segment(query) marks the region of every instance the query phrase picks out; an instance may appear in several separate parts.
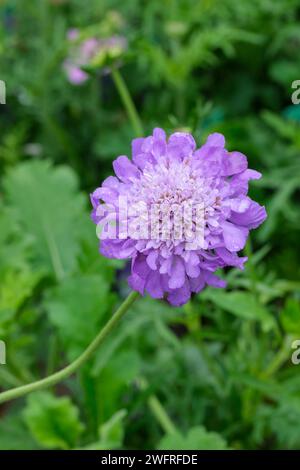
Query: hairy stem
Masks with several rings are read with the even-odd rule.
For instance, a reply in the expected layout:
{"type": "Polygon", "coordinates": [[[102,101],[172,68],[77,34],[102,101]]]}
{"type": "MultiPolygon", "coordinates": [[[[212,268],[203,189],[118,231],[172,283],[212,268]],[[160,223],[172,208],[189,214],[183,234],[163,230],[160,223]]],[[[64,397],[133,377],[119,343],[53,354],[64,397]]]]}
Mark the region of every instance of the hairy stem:
{"type": "Polygon", "coordinates": [[[91,356],[109,334],[115,327],[133,303],[140,295],[136,292],[132,292],[125,300],[91,343],[81,355],[69,365],[57,372],[43,379],[0,393],[0,404],[25,395],[34,391],[40,390],[54,385],[70,376],[80,368],[91,356]]]}

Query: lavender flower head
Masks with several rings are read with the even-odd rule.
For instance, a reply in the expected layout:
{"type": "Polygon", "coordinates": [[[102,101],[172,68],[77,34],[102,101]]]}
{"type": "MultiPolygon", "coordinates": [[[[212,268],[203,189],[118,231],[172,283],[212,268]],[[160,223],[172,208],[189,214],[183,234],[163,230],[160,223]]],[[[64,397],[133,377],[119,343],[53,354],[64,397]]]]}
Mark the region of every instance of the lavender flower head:
{"type": "Polygon", "coordinates": [[[249,179],[260,179],[261,173],[247,168],[247,157],[239,152],[228,152],[225,148],[225,140],[222,134],[215,133],[210,135],[204,145],[198,149],[191,134],[177,131],[167,139],[164,130],[155,128],[152,136],[132,140],[132,162],[125,156],[118,157],[113,164],[116,176],[110,176],[91,195],[93,221],[101,228],[98,232],[101,253],[108,258],[131,258],[131,273],[129,280],[130,287],[143,295],[146,291],[154,298],[166,298],[170,304],[177,306],[186,303],[192,294],[200,291],[207,285],[224,288],[226,283],[214,274],[217,269],[232,266],[242,269],[247,258],[238,256],[238,252],[244,248],[250,230],[259,226],[267,218],[265,209],[247,196],[249,179]]]}
{"type": "MultiPolygon", "coordinates": [[[[126,48],[127,44],[125,38],[118,36],[112,36],[108,38],[99,39],[94,37],[91,37],[80,41],[80,33],[78,29],[73,28],[68,31],[67,36],[68,41],[71,43],[70,56],[65,60],[63,65],[69,81],[75,85],[82,85],[89,77],[88,73],[83,69],[88,66],[93,66],[93,64],[97,67],[102,66],[107,60],[112,61],[119,58],[122,53],[126,48]]],[[[108,67],[105,67],[105,71],[107,71],[108,67]]]]}

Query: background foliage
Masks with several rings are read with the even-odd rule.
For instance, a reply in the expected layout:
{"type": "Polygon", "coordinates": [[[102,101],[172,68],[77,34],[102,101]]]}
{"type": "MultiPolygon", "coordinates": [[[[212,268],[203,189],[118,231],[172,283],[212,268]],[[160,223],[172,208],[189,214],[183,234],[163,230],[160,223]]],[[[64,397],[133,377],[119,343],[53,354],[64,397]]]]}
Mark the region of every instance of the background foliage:
{"type": "Polygon", "coordinates": [[[171,309],[166,303],[145,298],[137,302],[120,327],[77,376],[54,388],[0,407],[0,449],[134,448],[223,449],[300,449],[300,369],[291,363],[291,341],[300,337],[299,262],[300,105],[291,105],[291,82],[300,78],[299,0],[255,0],[249,1],[223,0],[126,0],[91,0],[83,4],[80,0],[13,0],[1,2],[0,57],[1,79],[7,83],[7,104],[0,107],[0,338],[7,343],[7,365],[0,367],[0,385],[3,390],[51,373],[79,355],[128,292],[125,263],[100,258],[94,228],[89,218],[88,193],[110,173],[112,158],[130,152],[130,139],[135,136],[110,75],[97,70],[84,85],[75,87],[67,81],[62,65],[67,53],[66,31],[73,26],[87,32],[92,28],[104,37],[116,32],[126,37],[129,45],[120,68],[148,133],[157,125],[169,131],[185,128],[193,132],[200,144],[211,131],[224,132],[229,148],[247,153],[251,167],[263,172],[263,180],[251,184],[252,195],[267,207],[268,221],[252,236],[245,253],[251,256],[244,273],[233,269],[224,274],[230,287],[225,291],[207,289],[182,308],[171,309]]]}

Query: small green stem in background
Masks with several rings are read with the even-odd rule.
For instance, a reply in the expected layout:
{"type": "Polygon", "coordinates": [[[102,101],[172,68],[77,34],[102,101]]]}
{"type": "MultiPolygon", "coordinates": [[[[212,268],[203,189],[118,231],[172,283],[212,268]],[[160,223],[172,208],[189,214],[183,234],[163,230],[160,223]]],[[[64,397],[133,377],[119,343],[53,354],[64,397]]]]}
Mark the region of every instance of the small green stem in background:
{"type": "Polygon", "coordinates": [[[274,375],[289,358],[290,358],[291,354],[291,345],[294,339],[292,335],[287,335],[283,341],[282,345],[278,352],[274,356],[272,361],[266,370],[261,374],[261,378],[265,379],[270,377],[274,375]]]}
{"type": "Polygon", "coordinates": [[[34,391],[40,390],[52,386],[68,377],[78,370],[91,356],[103,341],[115,327],[133,303],[140,295],[136,292],[132,292],[125,300],[106,324],[95,338],[81,355],[77,359],[67,366],[59,371],[43,379],[0,393],[0,403],[2,403],[25,395],[34,391]]]}
{"type": "MultiPolygon", "coordinates": [[[[164,408],[158,399],[155,395],[151,394],[148,398],[148,404],[150,409],[157,420],[166,434],[173,434],[177,432],[176,426],[174,424],[171,420],[164,408]]],[[[139,378],[139,384],[141,389],[146,391],[147,387],[147,381],[143,378],[139,378]]]]}
{"type": "Polygon", "coordinates": [[[159,401],[156,396],[152,395],[148,398],[148,403],[151,410],[154,416],[156,417],[166,434],[172,434],[176,433],[176,429],[173,423],[170,419],[165,410],[159,401]]]}
{"type": "Polygon", "coordinates": [[[143,136],[144,132],[142,123],[135,106],[128,89],[126,84],[122,76],[118,70],[113,68],[112,71],[112,76],[115,84],[127,113],[137,137],[143,136]]]}

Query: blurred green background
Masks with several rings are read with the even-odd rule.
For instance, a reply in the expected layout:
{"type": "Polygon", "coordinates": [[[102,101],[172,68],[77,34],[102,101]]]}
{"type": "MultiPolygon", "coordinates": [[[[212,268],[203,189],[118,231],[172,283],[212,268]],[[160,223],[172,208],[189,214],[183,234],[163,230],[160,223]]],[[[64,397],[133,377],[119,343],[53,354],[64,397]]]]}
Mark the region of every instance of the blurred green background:
{"type": "Polygon", "coordinates": [[[245,251],[250,257],[244,272],[231,269],[223,274],[228,282],[227,290],[205,290],[182,308],[170,308],[166,303],[145,298],[136,303],[117,330],[84,368],[75,376],[52,389],[0,406],[0,449],[111,449],[115,448],[134,449],[300,449],[300,366],[291,364],[292,340],[300,338],[299,263],[300,105],[291,104],[292,82],[300,78],[300,0],[148,0],[92,0],[85,2],[78,0],[0,1],[0,79],[7,83],[6,105],[0,105],[0,339],[7,343],[7,365],[0,365],[0,386],[2,390],[45,376],[74,359],[84,349],[128,293],[126,264],[99,257],[94,225],[90,222],[88,193],[112,172],[111,161],[120,154],[130,154],[130,143],[135,134],[112,77],[103,61],[89,68],[90,78],[79,87],[68,82],[63,65],[71,47],[66,37],[68,29],[77,27],[83,36],[94,34],[104,38],[116,35],[126,38],[128,46],[117,63],[140,115],[147,135],[157,125],[169,132],[179,129],[190,130],[200,145],[211,131],[224,132],[228,147],[247,154],[250,166],[264,173],[261,181],[251,183],[250,194],[267,208],[268,220],[252,235],[245,251]]]}

